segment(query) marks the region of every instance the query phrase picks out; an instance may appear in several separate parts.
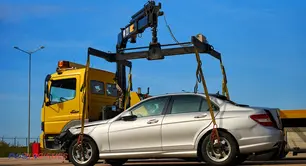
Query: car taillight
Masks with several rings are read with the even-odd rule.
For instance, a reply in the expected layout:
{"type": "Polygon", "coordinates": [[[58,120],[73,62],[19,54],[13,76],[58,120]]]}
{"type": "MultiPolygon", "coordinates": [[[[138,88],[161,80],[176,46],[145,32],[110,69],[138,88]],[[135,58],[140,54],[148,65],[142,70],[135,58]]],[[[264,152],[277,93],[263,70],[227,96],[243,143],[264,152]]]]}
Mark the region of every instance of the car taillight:
{"type": "Polygon", "coordinates": [[[258,123],[264,126],[271,126],[272,128],[273,124],[273,123],[270,118],[269,115],[265,114],[254,114],[256,115],[252,115],[249,117],[258,123]]]}

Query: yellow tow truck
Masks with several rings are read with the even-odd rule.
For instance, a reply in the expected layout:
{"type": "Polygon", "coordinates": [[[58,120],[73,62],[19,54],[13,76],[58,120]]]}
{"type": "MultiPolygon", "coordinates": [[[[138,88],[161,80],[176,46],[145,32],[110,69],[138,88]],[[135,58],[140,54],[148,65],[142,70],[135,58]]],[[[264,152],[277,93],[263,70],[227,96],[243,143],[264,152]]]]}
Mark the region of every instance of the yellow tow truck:
{"type": "Polygon", "coordinates": [[[281,118],[284,129],[285,135],[285,139],[287,143],[285,150],[285,154],[288,154],[290,151],[295,157],[299,153],[306,153],[306,121],[305,123],[306,117],[306,109],[298,109],[294,110],[281,110],[280,113],[280,118],[281,118]]]}
{"type": "MultiPolygon", "coordinates": [[[[40,135],[40,147],[47,149],[58,149],[54,144],[54,137],[58,135],[63,131],[72,126],[81,124],[84,96],[82,91],[86,70],[86,66],[68,61],[59,61],[55,72],[46,76],[45,81],[44,96],[44,100],[41,111],[41,128],[42,132],[40,135]]],[[[88,78],[89,82],[88,89],[88,107],[85,112],[85,116],[86,121],[93,121],[105,119],[108,119],[118,114],[111,107],[116,101],[118,93],[114,80],[115,76],[115,73],[103,70],[93,68],[89,68],[88,73],[88,78]]],[[[141,100],[148,97],[149,88],[147,94],[141,94],[139,87],[137,92],[130,91],[130,105],[133,105],[137,103],[141,100]]]]}

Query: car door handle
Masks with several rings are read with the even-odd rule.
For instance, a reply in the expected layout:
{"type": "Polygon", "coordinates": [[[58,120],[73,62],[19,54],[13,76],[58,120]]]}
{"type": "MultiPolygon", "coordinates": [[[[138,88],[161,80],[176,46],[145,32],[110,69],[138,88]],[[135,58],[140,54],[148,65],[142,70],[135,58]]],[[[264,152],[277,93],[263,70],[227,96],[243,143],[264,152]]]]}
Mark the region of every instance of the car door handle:
{"type": "Polygon", "coordinates": [[[80,112],[76,110],[72,110],[72,111],[69,112],[71,113],[78,113],[80,112]]]}
{"type": "Polygon", "coordinates": [[[156,123],[160,120],[154,119],[152,119],[148,121],[147,124],[151,124],[156,123]]]}
{"type": "Polygon", "coordinates": [[[203,115],[198,115],[193,118],[203,118],[207,116],[207,114],[201,114],[203,115]]]}

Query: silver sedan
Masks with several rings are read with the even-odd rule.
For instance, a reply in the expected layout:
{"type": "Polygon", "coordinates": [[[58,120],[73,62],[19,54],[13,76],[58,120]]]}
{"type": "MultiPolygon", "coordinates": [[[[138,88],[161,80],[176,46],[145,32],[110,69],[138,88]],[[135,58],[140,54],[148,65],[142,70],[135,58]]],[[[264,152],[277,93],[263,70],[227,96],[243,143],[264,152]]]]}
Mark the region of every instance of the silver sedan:
{"type": "Polygon", "coordinates": [[[205,95],[192,93],[180,93],[176,94],[169,94],[152,97],[142,101],[112,119],[87,123],[84,129],[84,136],[81,156],[78,144],[78,136],[80,132],[80,126],[75,126],[62,133],[57,139],[58,143],[68,152],[69,159],[73,164],[82,166],[87,165],[94,165],[100,159],[104,159],[108,164],[115,165],[122,165],[129,159],[156,158],[180,158],[188,160],[196,160],[200,162],[205,162],[211,165],[233,165],[242,163],[251,154],[260,154],[279,150],[284,141],[282,126],[279,116],[279,109],[256,107],[238,104],[228,99],[224,96],[216,94],[211,94],[210,96],[217,125],[219,141],[213,138],[211,133],[214,127],[205,95]]]}

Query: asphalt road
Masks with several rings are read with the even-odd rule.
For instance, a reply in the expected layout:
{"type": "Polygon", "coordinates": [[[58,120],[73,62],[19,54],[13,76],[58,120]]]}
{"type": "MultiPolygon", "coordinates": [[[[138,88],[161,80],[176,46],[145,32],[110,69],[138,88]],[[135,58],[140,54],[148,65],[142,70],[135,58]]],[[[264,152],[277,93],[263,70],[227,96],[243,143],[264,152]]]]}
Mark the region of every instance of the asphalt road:
{"type": "MultiPolygon", "coordinates": [[[[62,160],[58,159],[38,159],[34,160],[14,159],[3,158],[1,159],[0,160],[0,166],[18,166],[25,165],[23,166],[38,165],[49,166],[53,165],[64,166],[72,166],[72,164],[62,160]]],[[[162,165],[169,166],[197,166],[201,165],[204,166],[207,164],[203,163],[190,162],[186,162],[179,160],[140,160],[136,161],[131,161],[125,164],[125,165],[132,166],[158,166],[162,165]]],[[[273,161],[267,161],[263,162],[259,161],[249,161],[244,163],[243,165],[248,166],[254,165],[269,166],[285,165],[288,166],[306,166],[306,158],[289,158],[285,160],[273,161]]],[[[103,164],[103,162],[100,162],[95,165],[100,166],[110,166],[107,164],[103,164]]]]}
{"type": "MultiPolygon", "coordinates": [[[[59,158],[55,159],[54,159],[46,157],[45,158],[35,159],[27,159],[4,158],[0,158],[0,166],[28,166],[32,165],[41,166],[39,165],[47,166],[51,166],[55,165],[62,166],[73,166],[73,164],[66,162],[68,161],[62,161],[64,160],[59,158]]],[[[243,165],[248,166],[258,166],[256,165],[267,166],[306,166],[306,154],[300,154],[297,156],[292,156],[290,153],[287,158],[282,160],[274,161],[248,161],[243,164],[243,165]]],[[[199,165],[203,166],[207,165],[204,163],[190,162],[186,162],[182,160],[170,159],[163,159],[161,160],[132,160],[126,163],[125,165],[130,166],[158,166],[162,165],[169,166],[199,166],[199,165]]],[[[103,161],[96,163],[96,166],[109,166],[108,164],[104,164],[103,161]]]]}

